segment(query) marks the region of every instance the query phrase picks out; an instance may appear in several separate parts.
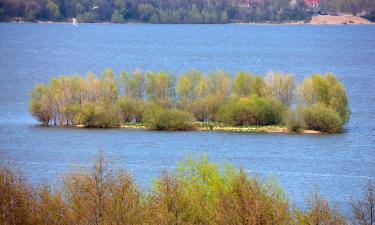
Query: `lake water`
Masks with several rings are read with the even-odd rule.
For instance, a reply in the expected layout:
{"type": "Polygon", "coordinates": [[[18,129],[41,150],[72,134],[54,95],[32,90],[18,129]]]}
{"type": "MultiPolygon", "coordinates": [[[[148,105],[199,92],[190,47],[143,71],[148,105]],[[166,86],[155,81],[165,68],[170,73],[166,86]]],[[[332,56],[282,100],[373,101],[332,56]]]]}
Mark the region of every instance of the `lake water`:
{"type": "Polygon", "coordinates": [[[210,160],[217,162],[230,162],[262,177],[271,174],[279,181],[289,198],[301,204],[309,194],[314,184],[330,202],[337,203],[345,210],[351,197],[358,197],[365,183],[375,175],[375,26],[327,26],[255,25],[140,25],[81,24],[77,27],[67,24],[15,24],[1,23],[0,31],[0,148],[8,158],[15,159],[32,184],[44,180],[53,184],[61,172],[66,172],[74,165],[88,164],[100,149],[117,165],[124,167],[133,174],[138,184],[145,188],[166,168],[174,168],[177,162],[185,157],[206,154],[210,160]],[[294,73],[298,81],[314,73],[333,72],[346,87],[352,115],[344,133],[335,135],[242,134],[238,133],[202,132],[159,132],[138,130],[45,128],[38,126],[27,110],[28,98],[27,93],[37,83],[48,82],[51,77],[63,74],[84,74],[89,71],[99,73],[110,66],[117,74],[121,70],[133,71],[137,68],[143,70],[163,70],[178,74],[192,68],[206,72],[216,69],[222,69],[231,73],[242,70],[263,74],[271,70],[294,73]]]}

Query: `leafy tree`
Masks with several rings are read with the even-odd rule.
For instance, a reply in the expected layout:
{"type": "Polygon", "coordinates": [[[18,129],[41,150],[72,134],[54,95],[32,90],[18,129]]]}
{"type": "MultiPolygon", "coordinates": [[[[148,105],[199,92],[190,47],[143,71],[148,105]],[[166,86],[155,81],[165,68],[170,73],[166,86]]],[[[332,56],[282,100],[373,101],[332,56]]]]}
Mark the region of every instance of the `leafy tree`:
{"type": "Polygon", "coordinates": [[[55,20],[59,19],[60,15],[60,11],[58,5],[54,3],[55,2],[49,0],[47,4],[48,14],[49,19],[54,20],[55,20]]]}
{"type": "Polygon", "coordinates": [[[122,72],[121,75],[120,74],[124,89],[124,94],[129,97],[136,100],[140,100],[144,98],[145,86],[145,79],[143,75],[140,71],[135,71],[134,74],[130,75],[125,72],[122,72]]]}
{"type": "Polygon", "coordinates": [[[117,9],[113,12],[113,13],[111,17],[111,22],[114,23],[123,23],[125,21],[123,17],[123,15],[121,15],[117,9]]]}
{"type": "Polygon", "coordinates": [[[269,98],[274,99],[275,99],[280,102],[286,106],[290,107],[294,98],[294,93],[296,86],[295,87],[294,77],[291,75],[284,75],[277,73],[273,72],[269,72],[271,73],[268,73],[265,80],[266,80],[266,94],[269,98]]]}
{"type": "Polygon", "coordinates": [[[198,71],[194,70],[192,70],[181,76],[180,77],[178,83],[177,82],[176,92],[180,98],[179,104],[182,109],[188,109],[191,105],[194,100],[205,95],[205,81],[202,74],[198,71]]]}
{"type": "Polygon", "coordinates": [[[349,111],[348,102],[344,87],[341,83],[337,81],[336,77],[332,74],[325,74],[324,76],[314,75],[310,78],[306,78],[300,88],[300,96],[302,105],[309,106],[316,103],[322,104],[335,110],[339,115],[344,124],[348,121],[350,113],[349,111]]]}
{"type": "Polygon", "coordinates": [[[154,12],[154,7],[150,4],[140,4],[138,7],[138,12],[140,20],[144,22],[149,22],[150,19],[154,12]]]}
{"type": "Polygon", "coordinates": [[[189,12],[189,20],[188,18],[189,23],[197,23],[195,24],[203,23],[203,18],[196,5],[194,4],[193,4],[189,12]]]}
{"type": "Polygon", "coordinates": [[[53,116],[52,113],[52,106],[50,96],[48,95],[48,91],[46,86],[42,84],[43,85],[39,85],[35,86],[34,90],[29,93],[30,97],[29,110],[31,113],[33,117],[34,117],[45,125],[49,125],[51,121],[53,116]]]}
{"type": "Polygon", "coordinates": [[[146,72],[146,80],[147,80],[146,84],[147,88],[146,89],[148,97],[148,99],[152,102],[154,102],[164,107],[171,107],[172,103],[172,99],[175,93],[174,86],[175,80],[176,79],[167,73],[163,72],[154,73],[150,72],[146,72]]]}
{"type": "Polygon", "coordinates": [[[249,74],[245,72],[239,72],[236,77],[234,81],[233,88],[233,92],[237,95],[242,97],[249,96],[251,93],[251,84],[253,80],[250,74],[249,74]]]}

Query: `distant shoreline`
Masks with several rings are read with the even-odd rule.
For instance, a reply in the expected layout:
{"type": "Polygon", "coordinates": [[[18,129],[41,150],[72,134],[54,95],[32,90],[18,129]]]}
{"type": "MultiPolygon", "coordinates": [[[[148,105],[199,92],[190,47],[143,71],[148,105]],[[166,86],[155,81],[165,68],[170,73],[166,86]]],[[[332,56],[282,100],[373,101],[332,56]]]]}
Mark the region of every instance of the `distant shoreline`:
{"type": "MultiPolygon", "coordinates": [[[[313,16],[309,22],[301,21],[292,21],[274,22],[270,21],[256,22],[247,22],[241,23],[243,22],[222,23],[223,24],[234,25],[232,24],[239,25],[374,25],[375,23],[370,21],[365,18],[357,16],[349,15],[340,15],[336,16],[328,15],[319,15],[317,16],[313,16]]],[[[114,23],[106,21],[107,22],[101,22],[87,23],[83,22],[77,24],[128,24],[156,24],[161,25],[159,24],[168,25],[216,25],[221,23],[209,24],[177,23],[154,23],[134,22],[118,23],[114,23]]],[[[50,24],[69,24],[73,23],[69,20],[65,21],[38,21],[40,20],[34,22],[30,21],[18,20],[19,21],[13,20],[9,21],[4,21],[1,23],[27,23],[50,24]]]]}

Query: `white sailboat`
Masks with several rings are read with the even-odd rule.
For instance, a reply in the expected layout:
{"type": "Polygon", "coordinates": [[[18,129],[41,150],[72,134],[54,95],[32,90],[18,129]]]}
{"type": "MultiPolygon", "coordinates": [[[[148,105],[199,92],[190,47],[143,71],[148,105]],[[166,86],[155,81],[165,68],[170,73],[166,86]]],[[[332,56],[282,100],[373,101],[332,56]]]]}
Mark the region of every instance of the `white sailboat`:
{"type": "Polygon", "coordinates": [[[73,18],[72,21],[73,26],[78,26],[78,24],[76,18],[73,18]]]}

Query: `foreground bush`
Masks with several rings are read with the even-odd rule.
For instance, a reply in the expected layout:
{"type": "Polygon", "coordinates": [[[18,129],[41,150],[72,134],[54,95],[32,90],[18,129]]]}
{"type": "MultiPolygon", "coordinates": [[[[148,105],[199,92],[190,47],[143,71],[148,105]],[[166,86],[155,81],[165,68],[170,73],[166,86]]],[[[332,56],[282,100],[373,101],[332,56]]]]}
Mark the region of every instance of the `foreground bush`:
{"type": "Polygon", "coordinates": [[[366,185],[364,189],[364,193],[363,198],[352,203],[353,214],[353,224],[358,225],[373,225],[375,222],[375,188],[374,184],[369,181],[367,185],[366,185]]]}
{"type": "Polygon", "coordinates": [[[222,225],[231,224],[235,225],[248,224],[261,224],[268,225],[276,224],[285,225],[294,223],[290,205],[281,189],[277,186],[270,183],[265,183],[263,184],[256,179],[248,177],[242,169],[240,173],[235,176],[228,190],[222,193],[218,203],[215,220],[215,224],[224,224],[222,225]]]}
{"type": "MultiPolygon", "coordinates": [[[[314,192],[305,211],[298,210],[288,201],[280,187],[271,180],[262,181],[255,177],[250,177],[242,170],[238,171],[229,165],[219,166],[210,162],[204,157],[197,160],[191,158],[180,163],[176,170],[170,172],[166,171],[156,180],[154,185],[149,192],[142,192],[134,183],[131,177],[125,172],[121,170],[116,170],[108,164],[101,153],[90,168],[81,168],[66,174],[63,178],[63,185],[55,188],[53,192],[46,184],[32,188],[18,171],[4,159],[0,160],[0,224],[20,225],[91,224],[187,224],[247,224],[251,225],[256,224],[264,225],[271,224],[299,224],[303,225],[320,224],[344,225],[348,223],[335,207],[330,206],[326,200],[314,192]]],[[[374,218],[373,210],[375,206],[373,184],[366,188],[364,198],[353,203],[354,224],[369,225],[373,224],[374,218]]]]}
{"type": "Polygon", "coordinates": [[[311,197],[308,203],[308,209],[305,213],[297,212],[297,218],[298,224],[304,225],[317,224],[344,225],[348,223],[343,215],[339,213],[336,206],[331,207],[327,201],[319,196],[317,192],[313,192],[311,197]]]}
{"type": "Polygon", "coordinates": [[[342,130],[343,122],[341,118],[337,112],[330,108],[324,105],[320,104],[315,104],[310,107],[302,109],[301,113],[306,124],[307,128],[324,132],[331,133],[336,133],[341,131],[342,130]]]}

